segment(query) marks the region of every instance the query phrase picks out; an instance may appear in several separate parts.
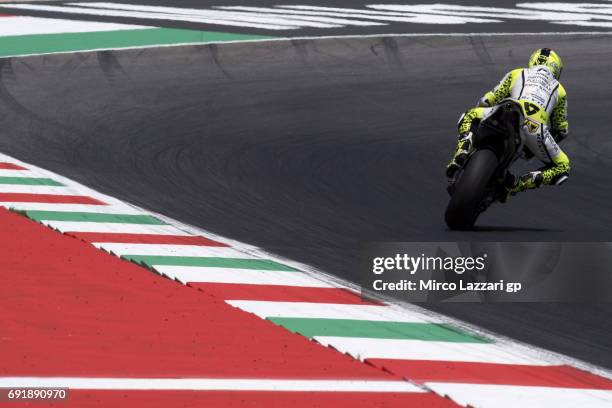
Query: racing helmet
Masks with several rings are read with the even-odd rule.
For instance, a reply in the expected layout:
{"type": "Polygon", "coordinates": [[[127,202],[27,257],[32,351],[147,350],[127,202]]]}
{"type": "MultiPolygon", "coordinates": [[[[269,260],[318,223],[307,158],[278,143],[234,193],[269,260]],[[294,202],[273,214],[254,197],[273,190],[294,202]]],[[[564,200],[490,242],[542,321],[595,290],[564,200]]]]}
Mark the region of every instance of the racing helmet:
{"type": "Polygon", "coordinates": [[[561,59],[558,54],[554,51],[548,48],[543,48],[537,50],[533,52],[529,60],[529,68],[536,66],[547,66],[552,72],[554,76],[557,80],[559,79],[563,68],[563,63],[561,59]]]}

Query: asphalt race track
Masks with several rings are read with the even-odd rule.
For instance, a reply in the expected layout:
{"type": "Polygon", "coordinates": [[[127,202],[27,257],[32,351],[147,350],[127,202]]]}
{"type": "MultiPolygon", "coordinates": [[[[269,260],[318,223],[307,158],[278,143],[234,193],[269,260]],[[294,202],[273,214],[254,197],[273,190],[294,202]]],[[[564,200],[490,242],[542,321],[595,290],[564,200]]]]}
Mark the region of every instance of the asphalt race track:
{"type": "MultiPolygon", "coordinates": [[[[612,147],[609,126],[612,41],[609,36],[582,36],[542,37],[432,37],[302,40],[103,52],[7,59],[0,61],[0,150],[151,210],[317,267],[351,280],[358,280],[360,244],[369,241],[487,240],[548,241],[612,241],[611,183],[612,147]],[[510,69],[525,63],[533,47],[554,47],[566,60],[563,82],[569,94],[571,137],[563,146],[573,163],[572,177],[565,186],[527,193],[488,210],[474,232],[450,232],[444,224],[443,213],[447,200],[443,170],[455,144],[455,124],[459,115],[510,69]]],[[[611,307],[606,305],[441,305],[430,307],[524,341],[612,368],[611,307]]]]}

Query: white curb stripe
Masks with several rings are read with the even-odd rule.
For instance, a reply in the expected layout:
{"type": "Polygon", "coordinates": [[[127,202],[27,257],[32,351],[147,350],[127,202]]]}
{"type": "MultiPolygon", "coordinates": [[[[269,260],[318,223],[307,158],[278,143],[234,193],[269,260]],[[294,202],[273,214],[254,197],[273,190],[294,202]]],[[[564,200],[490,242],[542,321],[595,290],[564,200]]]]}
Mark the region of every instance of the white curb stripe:
{"type": "Polygon", "coordinates": [[[155,270],[171,278],[173,278],[185,283],[193,282],[194,283],[228,283],[262,285],[276,285],[306,287],[335,287],[335,286],[300,272],[273,271],[244,269],[204,267],[159,265],[154,267],[155,270]]]}
{"type": "Polygon", "coordinates": [[[147,255],[170,256],[216,257],[226,258],[259,259],[251,255],[234,249],[230,247],[215,247],[191,245],[157,244],[134,244],[112,243],[94,243],[95,246],[118,255],[147,255]]]}
{"type": "Polygon", "coordinates": [[[331,346],[344,353],[348,353],[361,360],[369,358],[415,360],[449,361],[466,362],[476,362],[502,364],[535,365],[549,365],[548,363],[538,358],[526,349],[504,346],[494,343],[471,343],[394,339],[360,338],[316,336],[315,340],[322,344],[331,346]]]}
{"type": "Polygon", "coordinates": [[[46,221],[40,221],[43,224],[59,230],[63,232],[92,232],[115,233],[147,234],[170,235],[192,235],[183,231],[175,227],[168,225],[129,224],[123,223],[80,222],[80,221],[46,221]]]}
{"type": "Polygon", "coordinates": [[[0,184],[0,193],[18,193],[41,194],[63,195],[70,196],[81,195],[81,192],[77,191],[66,186],[58,186],[36,185],[29,185],[7,184],[0,184]]]}
{"type": "Polygon", "coordinates": [[[44,177],[36,174],[36,173],[29,170],[7,169],[0,169],[0,177],[22,177],[26,178],[39,177],[44,177]]]}
{"type": "Polygon", "coordinates": [[[124,214],[135,215],[142,214],[142,211],[129,206],[85,204],[49,203],[5,202],[0,202],[0,206],[21,211],[45,211],[68,212],[85,212],[92,213],[115,214],[124,214]]]}
{"type": "Polygon", "coordinates": [[[14,16],[16,17],[0,18],[0,32],[2,36],[17,36],[28,35],[78,33],[110,31],[144,29],[150,29],[155,27],[122,24],[71,20],[48,18],[44,18],[21,16],[14,16]]]}
{"type": "Polygon", "coordinates": [[[59,388],[101,390],[186,390],[209,391],[293,391],[344,392],[398,392],[423,393],[426,392],[406,381],[344,380],[258,379],[218,379],[166,378],[85,378],[63,377],[0,377],[0,387],[7,388],[59,388]]]}
{"type": "Polygon", "coordinates": [[[435,323],[434,319],[427,320],[415,314],[411,314],[405,311],[396,310],[389,306],[332,304],[300,302],[247,301],[241,300],[228,300],[226,302],[233,306],[257,315],[262,318],[275,317],[344,319],[376,321],[410,322],[423,323],[435,323]]]}
{"type": "Polygon", "coordinates": [[[581,389],[525,386],[466,384],[444,383],[426,383],[426,385],[440,395],[451,395],[453,400],[460,404],[476,408],[486,407],[505,408],[543,408],[547,407],[562,408],[608,408],[612,406],[612,391],[606,390],[581,389]]]}

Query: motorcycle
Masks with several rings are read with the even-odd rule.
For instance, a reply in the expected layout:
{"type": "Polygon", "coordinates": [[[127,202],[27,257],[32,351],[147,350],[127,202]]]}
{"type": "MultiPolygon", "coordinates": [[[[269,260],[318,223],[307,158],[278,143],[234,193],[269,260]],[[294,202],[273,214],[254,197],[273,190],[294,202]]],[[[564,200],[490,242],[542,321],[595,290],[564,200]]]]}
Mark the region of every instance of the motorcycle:
{"type": "Polygon", "coordinates": [[[445,214],[445,222],[451,230],[464,230],[472,228],[480,214],[496,201],[505,202],[510,186],[514,185],[514,177],[508,170],[511,164],[520,157],[524,145],[521,135],[520,128],[525,121],[525,116],[522,106],[515,100],[505,100],[487,117],[482,120],[472,139],[473,149],[462,168],[449,183],[448,191],[451,196],[445,214]]]}

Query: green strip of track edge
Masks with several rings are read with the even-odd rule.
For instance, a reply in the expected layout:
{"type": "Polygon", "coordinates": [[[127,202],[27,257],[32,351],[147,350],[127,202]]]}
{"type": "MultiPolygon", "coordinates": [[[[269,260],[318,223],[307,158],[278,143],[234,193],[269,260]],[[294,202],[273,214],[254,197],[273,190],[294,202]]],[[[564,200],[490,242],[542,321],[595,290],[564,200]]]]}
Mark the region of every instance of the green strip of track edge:
{"type": "Polygon", "coordinates": [[[170,256],[124,255],[123,258],[130,260],[134,262],[151,266],[182,266],[207,267],[262,270],[277,271],[297,271],[294,268],[271,260],[263,259],[224,258],[220,257],[196,257],[170,256]]]}
{"type": "Polygon", "coordinates": [[[291,331],[310,338],[317,336],[364,338],[395,339],[403,339],[465,343],[491,343],[487,339],[461,330],[446,324],[407,322],[376,321],[341,319],[307,318],[294,318],[270,317],[269,320],[291,331]]]}
{"type": "Polygon", "coordinates": [[[62,186],[64,185],[52,179],[46,178],[42,178],[20,177],[0,177],[0,184],[11,185],[30,185],[53,186],[62,186]]]}
{"type": "Polygon", "coordinates": [[[27,216],[37,221],[70,221],[85,222],[116,223],[137,224],[160,225],[166,225],[166,223],[150,215],[142,214],[115,214],[95,213],[79,212],[39,211],[30,210],[24,212],[27,216]]]}
{"type": "Polygon", "coordinates": [[[141,29],[76,33],[44,34],[0,37],[0,57],[67,52],[86,51],[100,49],[124,48],[178,44],[192,44],[214,42],[241,41],[268,39],[273,37],[254,35],[165,28],[154,28],[150,29],[141,29]]]}

